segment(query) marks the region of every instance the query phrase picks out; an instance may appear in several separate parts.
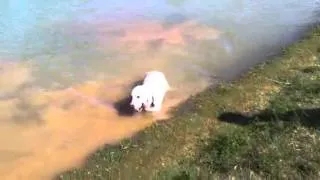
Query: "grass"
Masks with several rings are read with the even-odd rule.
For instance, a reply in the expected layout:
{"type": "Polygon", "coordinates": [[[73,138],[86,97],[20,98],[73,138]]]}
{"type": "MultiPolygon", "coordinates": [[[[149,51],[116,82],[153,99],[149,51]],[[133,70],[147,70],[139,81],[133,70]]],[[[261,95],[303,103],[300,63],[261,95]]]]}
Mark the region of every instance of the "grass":
{"type": "Polygon", "coordinates": [[[239,80],[228,84],[222,84],[215,88],[210,88],[194,97],[177,109],[173,119],[164,123],[156,124],[142,132],[132,139],[123,140],[120,145],[109,147],[103,147],[91,156],[84,167],[66,172],[59,176],[60,179],[172,179],[176,180],[199,179],[223,179],[227,178],[258,179],[270,178],[299,179],[305,178],[312,179],[320,178],[320,136],[319,132],[320,120],[320,28],[316,28],[308,37],[284,50],[283,55],[256,67],[239,80]]]}

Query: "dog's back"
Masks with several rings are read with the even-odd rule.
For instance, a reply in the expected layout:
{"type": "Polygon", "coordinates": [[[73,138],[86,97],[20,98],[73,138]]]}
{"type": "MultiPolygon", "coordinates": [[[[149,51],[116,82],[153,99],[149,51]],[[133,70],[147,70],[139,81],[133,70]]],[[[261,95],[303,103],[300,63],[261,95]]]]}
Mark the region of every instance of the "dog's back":
{"type": "Polygon", "coordinates": [[[165,76],[162,72],[156,71],[150,71],[146,73],[145,77],[144,82],[143,84],[147,86],[159,87],[159,88],[164,90],[167,91],[170,87],[167,80],[165,76]]]}

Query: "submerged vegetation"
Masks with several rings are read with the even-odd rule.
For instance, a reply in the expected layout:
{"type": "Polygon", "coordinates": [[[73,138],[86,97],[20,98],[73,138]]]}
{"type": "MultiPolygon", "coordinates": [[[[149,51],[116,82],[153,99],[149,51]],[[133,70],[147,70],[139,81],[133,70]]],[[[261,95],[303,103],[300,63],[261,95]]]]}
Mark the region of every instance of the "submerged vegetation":
{"type": "Polygon", "coordinates": [[[192,97],[175,111],[175,116],[170,120],[162,123],[156,124],[140,133],[135,138],[123,140],[119,145],[101,148],[89,158],[84,167],[67,172],[59,176],[62,179],[174,179],[178,180],[216,178],[273,178],[298,179],[302,178],[317,179],[320,175],[320,28],[316,28],[308,37],[284,50],[283,55],[256,67],[239,80],[228,84],[222,84],[215,88],[210,88],[194,97],[192,97]]]}

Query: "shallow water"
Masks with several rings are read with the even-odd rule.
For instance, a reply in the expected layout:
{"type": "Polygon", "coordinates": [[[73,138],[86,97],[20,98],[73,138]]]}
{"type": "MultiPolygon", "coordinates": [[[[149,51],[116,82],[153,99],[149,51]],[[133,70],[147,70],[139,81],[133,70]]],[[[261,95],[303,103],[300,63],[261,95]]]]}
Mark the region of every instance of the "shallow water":
{"type": "Polygon", "coordinates": [[[121,0],[111,3],[95,0],[49,1],[6,0],[0,3],[0,143],[0,179],[46,179],[64,170],[81,165],[87,155],[103,144],[115,143],[124,138],[129,137],[160,119],[164,119],[170,116],[170,108],[185,100],[189,96],[200,91],[222,79],[230,77],[273,54],[299,37],[306,27],[319,21],[319,0],[251,1],[247,0],[209,1],[183,0],[137,1],[131,2],[121,0]],[[164,72],[175,91],[169,92],[165,102],[163,112],[155,117],[138,115],[132,116],[120,116],[112,105],[127,96],[133,82],[140,79],[145,71],[158,69],[164,72]]]}

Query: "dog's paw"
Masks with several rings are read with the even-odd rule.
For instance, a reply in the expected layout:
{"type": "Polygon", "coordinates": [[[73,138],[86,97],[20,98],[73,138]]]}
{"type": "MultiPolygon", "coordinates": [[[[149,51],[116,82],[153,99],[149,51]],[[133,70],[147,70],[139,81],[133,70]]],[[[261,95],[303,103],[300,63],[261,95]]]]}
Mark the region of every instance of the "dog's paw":
{"type": "Polygon", "coordinates": [[[148,112],[153,112],[153,108],[149,106],[148,107],[144,107],[144,110],[148,112]]]}
{"type": "Polygon", "coordinates": [[[161,110],[161,107],[154,105],[153,106],[149,105],[151,106],[146,106],[145,109],[146,111],[153,112],[157,112],[161,110]]]}

